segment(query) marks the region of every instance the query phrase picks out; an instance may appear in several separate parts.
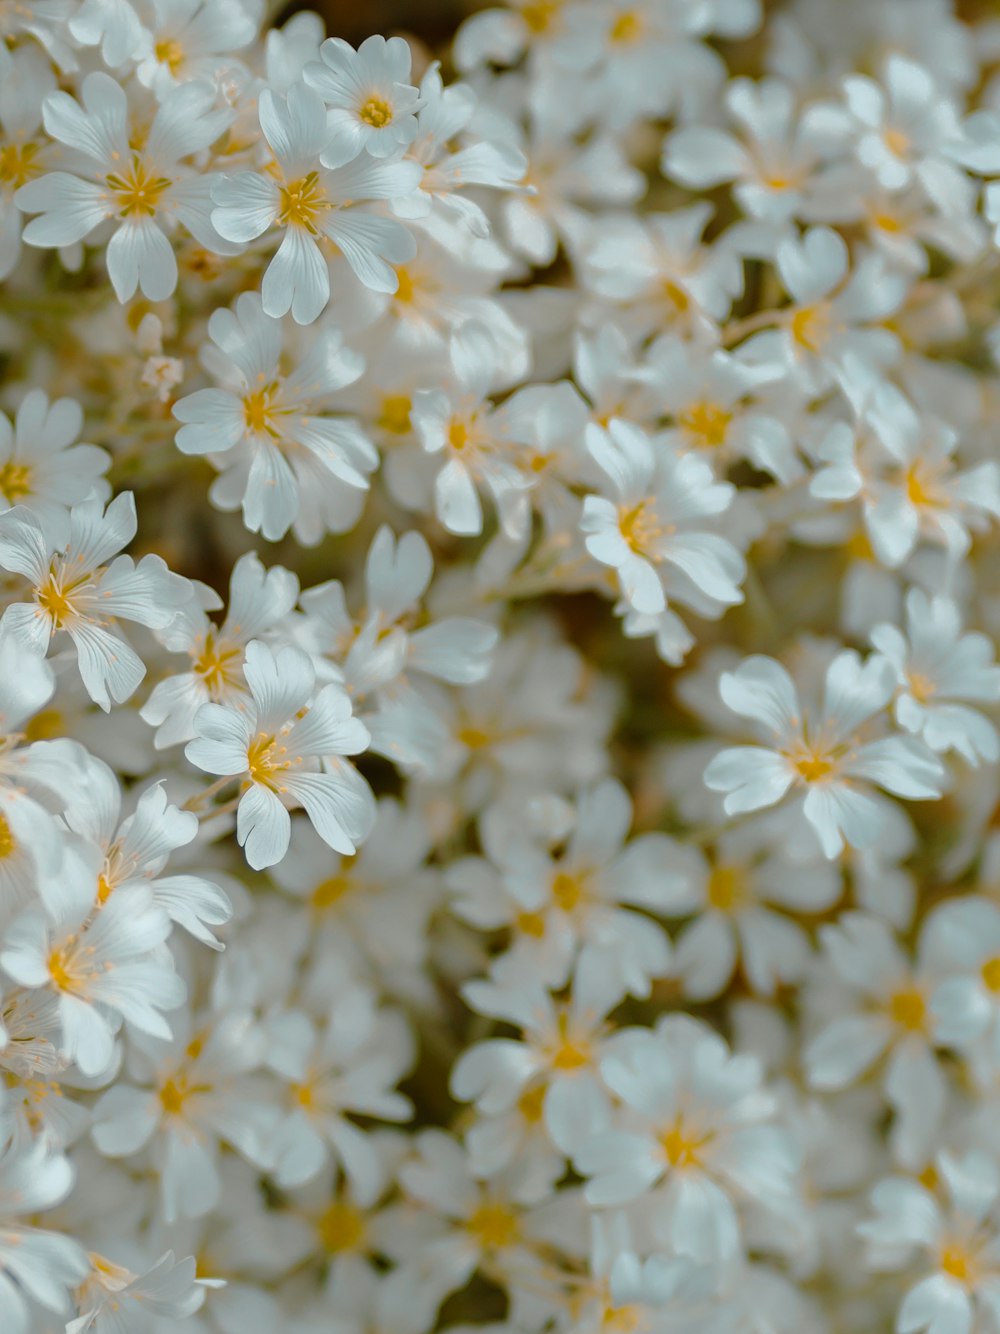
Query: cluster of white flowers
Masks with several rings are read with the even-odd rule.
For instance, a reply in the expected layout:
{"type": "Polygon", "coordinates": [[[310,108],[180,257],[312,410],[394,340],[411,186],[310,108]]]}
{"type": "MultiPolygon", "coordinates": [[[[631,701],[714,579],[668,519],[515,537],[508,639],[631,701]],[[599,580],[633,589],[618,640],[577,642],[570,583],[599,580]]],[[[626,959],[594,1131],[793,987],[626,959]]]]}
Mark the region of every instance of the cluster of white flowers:
{"type": "Polygon", "coordinates": [[[518,0],[471,15],[440,56],[399,35],[347,44],[307,11],[276,25],[261,0],[0,0],[0,1332],[11,1334],[857,1334],[1000,1334],[1000,228],[1000,21],[962,19],[942,0],[695,0],[518,0]]]}

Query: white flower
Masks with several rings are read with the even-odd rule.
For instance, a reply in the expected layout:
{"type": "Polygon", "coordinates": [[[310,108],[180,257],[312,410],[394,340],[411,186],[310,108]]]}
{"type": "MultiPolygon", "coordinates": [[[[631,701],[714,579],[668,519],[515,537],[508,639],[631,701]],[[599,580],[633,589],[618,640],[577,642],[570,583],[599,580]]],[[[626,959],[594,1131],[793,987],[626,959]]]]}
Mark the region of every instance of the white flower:
{"type": "Polygon", "coordinates": [[[893,736],[863,741],[860,730],[868,720],[885,709],[893,693],[893,675],[887,663],[874,657],[863,663],[855,652],[846,649],[829,662],[820,707],[805,711],[790,675],[777,661],[760,656],[748,658],[734,671],[723,673],[719,688],[723,701],[735,713],[751,721],[769,744],[726,748],[710,762],[704,780],[712,790],[725,793],[725,810],[730,815],[773,806],[793,788],[801,803],[802,814],[816,832],[826,857],[838,856],[846,842],[855,847],[868,847],[878,839],[881,822],[878,804],[862,785],[872,783],[911,800],[940,796],[944,770],[929,748],[912,738],[893,736]]]}
{"type": "Polygon", "coordinates": [[[214,703],[203,704],[195,718],[196,738],[187,745],[185,754],[194,765],[210,773],[241,778],[244,784],[237,811],[237,838],[254,870],[276,864],[286,854],[290,833],[290,819],[285,802],[302,806],[321,836],[335,850],[352,855],[374,820],[374,800],[369,786],[344,757],[364,751],[370,739],[366,727],[352,715],[350,699],[338,685],[330,684],[315,692],[315,671],[308,656],[289,644],[274,653],[263,641],[247,644],[244,671],[252,699],[241,709],[214,703]]]}
{"type": "Polygon", "coordinates": [[[222,1286],[220,1280],[196,1278],[196,1263],[193,1256],[177,1261],[172,1251],[166,1251],[153,1266],[139,1274],[109,1262],[103,1256],[91,1255],[92,1270],[77,1297],[83,1313],[66,1325],[66,1334],[111,1334],[140,1329],[148,1321],[148,1315],[175,1320],[188,1317],[200,1309],[204,1302],[207,1288],[222,1286]]]}
{"type": "Polygon", "coordinates": [[[33,1216],[60,1203],[73,1185],[73,1169],[66,1157],[52,1152],[43,1139],[28,1145],[7,1135],[0,1156],[0,1308],[5,1330],[13,1334],[31,1334],[40,1307],[64,1320],[69,1308],[68,1292],[87,1272],[87,1258],[79,1244],[69,1237],[20,1222],[23,1215],[33,1216]]]}
{"type": "Polygon", "coordinates": [[[932,1048],[936,1023],[931,1008],[932,989],[941,964],[924,935],[916,966],[910,964],[888,925],[868,913],[844,913],[836,924],[821,927],[821,941],[840,987],[817,986],[815,1004],[818,1029],[804,1051],[804,1062],[812,1086],[824,1090],[847,1088],[885,1057],[881,1080],[883,1095],[896,1115],[890,1142],[899,1160],[913,1167],[923,1162],[940,1128],[946,1097],[944,1078],[932,1048]]]}
{"type": "Polygon", "coordinates": [[[12,426],[7,416],[0,411],[0,502],[7,507],[19,505],[33,512],[48,531],[55,531],[65,516],[66,508],[84,500],[100,485],[99,480],[111,461],[106,451],[90,444],[74,444],[82,427],[83,415],[79,406],[73,399],[63,398],[51,403],[42,390],[32,390],[22,400],[12,426]]]}
{"type": "Polygon", "coordinates": [[[869,1244],[875,1268],[896,1270],[918,1257],[924,1276],[905,1292],[898,1314],[896,1328],[909,1334],[970,1334],[982,1316],[992,1323],[1000,1319],[1000,1238],[997,1219],[998,1173],[995,1161],[979,1151],[960,1156],[943,1152],[935,1160],[944,1186],[944,1199],[916,1181],[902,1177],[886,1178],[871,1193],[876,1216],[859,1224],[858,1231],[869,1244]]]}
{"type": "Polygon", "coordinates": [[[94,72],[82,82],[82,106],[65,92],[51,93],[43,105],[46,131],[75,154],[80,174],[54,171],[27,183],[17,192],[16,203],[26,212],[43,214],[26,225],[23,240],[35,246],[63,247],[86,239],[105,219],[118,219],[106,251],[107,269],[119,301],[128,301],[139,287],[149,300],[164,300],[175,292],[178,265],[167,232],[180,222],[207,249],[225,253],[228,248],[210,223],[211,182],[181,161],[214,143],[231,119],[227,111],[215,109],[213,89],[196,83],[182,85],[165,97],[139,150],[131,146],[128,97],[120,85],[106,73],[94,72]]]}
{"type": "Polygon", "coordinates": [[[588,551],[595,559],[614,568],[625,599],[637,613],[656,616],[665,610],[670,595],[701,610],[720,611],[743,600],[739,586],[746,571],[742,556],[727,538],[706,529],[705,521],[725,512],[735,492],[729,483],[716,481],[707,461],[691,453],[678,457],[667,446],[655,451],[648,435],[629,423],[614,418],[605,430],[590,423],[586,436],[588,449],[607,477],[612,497],[587,495],[581,521],[588,551]]]}
{"type": "Polygon", "coordinates": [[[362,284],[379,292],[395,293],[399,284],[394,267],[414,257],[415,242],[400,222],[370,207],[372,203],[406,196],[417,186],[422,171],[415,162],[379,162],[363,155],[347,161],[331,142],[324,105],[318,94],[301,84],[293,84],[284,100],[265,88],[259,97],[260,126],[276,161],[276,176],[244,171],[216,183],[213,224],[229,242],[248,243],[275,229],[283,233],[280,247],[268,266],[260,286],[264,313],[276,318],[290,311],[298,324],[312,324],[325,308],[331,295],[328,261],[320,242],[331,242],[362,284]]]}
{"type": "Polygon", "coordinates": [[[772,1123],[777,1105],[761,1085],[761,1068],[755,1057],[731,1055],[722,1039],[705,1025],[687,1016],[675,1015],[662,1018],[653,1029],[625,1029],[614,1051],[601,1062],[602,1078],[621,1105],[618,1126],[599,1133],[573,1155],[576,1169],[589,1179],[585,1195],[593,1205],[621,1205],[650,1191],[655,1233],[676,1252],[704,1263],[729,1260],[739,1253],[741,1241],[737,1204],[746,1200],[780,1212],[794,1205],[795,1151],[783,1131],[772,1123]]]}
{"type": "Polygon", "coordinates": [[[331,132],[331,146],[348,161],[364,151],[376,158],[393,157],[412,142],[418,132],[415,114],[420,105],[419,90],[409,85],[411,58],[409,46],[403,38],[371,35],[356,50],[340,38],[328,38],[319,49],[321,62],[311,63],[304,70],[305,81],[321,95],[329,110],[327,122],[331,132]]]}
{"type": "Polygon", "coordinates": [[[32,602],[15,602],[3,612],[2,628],[44,657],[55,634],[67,633],[76,650],[80,674],[91,698],[106,711],[130,697],[145,675],[145,665],[116,631],[118,618],[154,628],[164,628],[193,591],[188,581],[170,572],[159,556],[149,553],[136,564],[130,557],[118,554],[135,536],[137,524],[134,496],[124,491],[105,508],[95,496],[71,508],[67,534],[50,532],[29,509],[19,506],[0,515],[0,566],[23,577],[31,587],[32,602]]]}
{"type": "Polygon", "coordinates": [[[161,100],[178,84],[199,81],[218,83],[233,62],[229,59],[232,53],[245,49],[256,36],[258,25],[258,6],[251,0],[236,4],[230,0],[153,0],[151,22],[144,35],[144,51],[135,72],[141,83],[154,90],[161,100]]]}
{"type": "Polygon", "coordinates": [[[288,1108],[272,1139],[276,1179],[284,1188],[299,1185],[319,1175],[331,1154],[340,1162],[360,1203],[370,1205],[385,1187],[383,1168],[371,1136],[348,1119],[348,1113],[392,1121],[407,1121],[412,1114],[412,1103],[394,1087],[413,1063],[413,1040],[403,1015],[376,1006],[372,992],[359,987],[345,987],[335,996],[327,1023],[320,1030],[303,1012],[291,1010],[268,1017],[268,1029],[273,1044],[270,1065],[287,1083],[288,1108]]]}
{"type": "Polygon", "coordinates": [[[301,542],[317,543],[326,529],[343,530],[357,519],[360,493],[368,488],[368,476],[378,464],[378,453],[355,420],[327,415],[332,394],[357,380],[365,367],[361,356],[342,346],[338,332],[328,329],[315,335],[303,350],[297,366],[289,372],[281,322],[264,313],[258,294],[242,293],[232,310],[216,310],[208,322],[213,348],[206,348],[206,359],[221,387],[197,390],[174,403],[173,414],[183,424],[175,439],[183,454],[212,454],[223,473],[210,492],[212,500],[225,510],[241,505],[246,528],[274,541],[292,528],[301,542]]]}
{"type": "Polygon", "coordinates": [[[1000,667],[996,664],[993,644],[987,636],[977,633],[962,633],[960,611],[953,601],[942,596],[929,598],[922,590],[913,587],[906,596],[907,634],[891,624],[877,625],[870,635],[873,645],[890,662],[896,674],[898,691],[893,707],[899,725],[923,739],[936,753],[957,750],[971,765],[1000,758],[1000,739],[992,722],[979,711],[966,707],[966,701],[993,703],[1000,701],[1000,667]]]}
{"type": "Polygon", "coordinates": [[[161,749],[190,739],[195,735],[194,720],[200,706],[210,701],[240,706],[248,695],[243,670],[244,650],[249,641],[271,633],[286,621],[298,595],[298,578],[280,565],[266,570],[254,552],[246,552],[235,564],[231,573],[227,615],[218,627],[208,617],[198,595],[179,609],[161,636],[169,650],[188,654],[190,669],[167,677],[156,685],[140,711],[143,720],[156,727],[155,745],[161,749]]]}
{"type": "Polygon", "coordinates": [[[185,996],[185,986],[159,948],[169,935],[170,921],[146,887],[122,888],[104,903],[100,902],[96,858],[75,847],[65,851],[65,867],[58,886],[49,886],[45,911],[33,907],[15,919],[3,936],[0,966],[14,980],[24,986],[50,990],[58,996],[63,1053],[90,1077],[109,1071],[114,1055],[114,1034],[122,1018],[141,1031],[166,1038],[171,1032],[162,1012],[180,1006],[185,996]]]}

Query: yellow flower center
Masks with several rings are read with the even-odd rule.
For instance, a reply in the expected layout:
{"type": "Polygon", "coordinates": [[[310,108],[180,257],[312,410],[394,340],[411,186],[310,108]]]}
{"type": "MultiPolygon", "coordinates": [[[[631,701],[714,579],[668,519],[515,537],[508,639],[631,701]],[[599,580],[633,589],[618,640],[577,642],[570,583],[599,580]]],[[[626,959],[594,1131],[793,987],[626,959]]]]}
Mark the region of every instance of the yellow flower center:
{"type": "Polygon", "coordinates": [[[9,143],[0,145],[0,184],[5,184],[17,189],[41,171],[41,166],[36,161],[39,151],[39,146],[32,142],[18,143],[9,143]]]}
{"type": "Polygon", "coordinates": [[[890,152],[897,156],[904,156],[908,153],[911,142],[909,136],[901,130],[889,127],[884,131],[883,136],[884,141],[890,152]]]}
{"type": "Polygon", "coordinates": [[[466,1224],[466,1229],[479,1245],[486,1250],[498,1250],[512,1246],[520,1239],[520,1228],[516,1213],[507,1205],[499,1201],[484,1199],[469,1217],[466,1224]]]}
{"type": "Polygon", "coordinates": [[[180,42],[175,39],[164,39],[156,43],[154,50],[156,60],[160,63],[166,65],[172,75],[176,75],[184,59],[184,51],[180,42]]]}
{"type": "Polygon", "coordinates": [[[906,1031],[918,1033],[926,1030],[927,1008],[925,997],[918,987],[911,985],[899,990],[891,996],[889,1004],[890,1016],[895,1024],[906,1031]]]}
{"type": "Polygon", "coordinates": [[[678,1118],[660,1137],[660,1144],[667,1161],[672,1168],[682,1168],[700,1165],[701,1159],[700,1152],[714,1137],[713,1132],[699,1132],[685,1126],[682,1117],[678,1118]]]}
{"type": "Polygon", "coordinates": [[[791,317],[791,328],[792,336],[799,345],[811,352],[818,353],[823,349],[829,340],[834,328],[831,308],[828,302],[819,302],[814,305],[798,308],[791,317]]]}
{"type": "Polygon", "coordinates": [[[317,1219],[316,1229],[323,1249],[330,1255],[338,1254],[357,1249],[364,1240],[366,1232],[365,1216],[358,1208],[346,1201],[333,1201],[317,1219]]]}
{"type": "Polygon", "coordinates": [[[907,497],[911,504],[917,507],[932,506],[939,500],[936,476],[918,461],[905,472],[904,480],[907,497]]]}
{"type": "Polygon", "coordinates": [[[690,298],[682,286],[670,279],[664,279],[660,285],[661,295],[673,312],[677,314],[684,314],[689,310],[691,303],[690,298]]]}
{"type": "Polygon", "coordinates": [[[97,902],[103,906],[107,901],[113,891],[114,886],[106,873],[102,872],[98,877],[97,888],[97,902]]]}
{"type": "Polygon", "coordinates": [[[626,505],[619,508],[619,525],[622,536],[630,548],[638,554],[647,555],[649,547],[658,539],[664,535],[664,529],[657,514],[654,500],[650,497],[633,506],[626,505]]]}
{"type": "Polygon", "coordinates": [[[938,1263],[941,1271],[961,1283],[967,1283],[972,1279],[974,1268],[974,1261],[967,1248],[959,1244],[951,1243],[944,1245],[939,1255],[938,1263]]]}
{"type": "Polygon", "coordinates": [[[641,16],[633,11],[624,11],[617,18],[611,28],[610,38],[613,43],[620,44],[629,44],[635,42],[642,35],[643,25],[641,16]]]}
{"type": "Polygon", "coordinates": [[[991,992],[1000,993],[1000,957],[994,957],[986,962],[982,967],[981,974],[984,984],[991,992]]]}
{"type": "Polygon", "coordinates": [[[517,1104],[518,1109],[522,1117],[528,1124],[533,1125],[540,1123],[543,1115],[543,1107],[547,1086],[543,1084],[538,1084],[522,1093],[517,1104]]]}
{"type": "Polygon", "coordinates": [[[918,702],[925,702],[933,696],[936,690],[936,684],[931,678],[916,672],[910,672],[907,677],[910,692],[918,702]]]}
{"type": "Polygon", "coordinates": [[[734,415],[712,401],[699,401],[690,405],[679,418],[679,423],[691,438],[694,445],[703,448],[717,448],[725,444],[729,425],[734,415]]]}
{"type": "Polygon", "coordinates": [[[316,911],[327,911],[335,907],[352,889],[355,883],[350,876],[340,873],[324,880],[317,884],[310,897],[310,904],[316,911]]]}
{"type": "Polygon", "coordinates": [[[73,961],[68,949],[56,949],[50,953],[47,961],[48,969],[53,984],[59,991],[73,991],[80,980],[77,971],[73,966],[73,961]]]}
{"type": "Polygon", "coordinates": [[[51,618],[54,630],[62,627],[74,614],[72,594],[84,583],[86,579],[67,579],[64,570],[53,566],[40,588],[36,590],[35,599],[38,606],[51,618]]]}
{"type": "Polygon", "coordinates": [[[522,912],[515,920],[516,929],[523,934],[535,939],[540,939],[544,937],[546,924],[544,915],[540,912],[522,912]]]}
{"type": "Polygon", "coordinates": [[[18,845],[17,841],[5,816],[0,812],[0,861],[10,857],[15,851],[18,845]]]}
{"type": "Polygon", "coordinates": [[[159,1094],[160,1101],[165,1113],[169,1115],[176,1115],[181,1112],[190,1091],[186,1078],[181,1074],[175,1077],[167,1079],[160,1089],[159,1094]]]}
{"type": "Polygon", "coordinates": [[[131,165],[121,172],[108,175],[105,180],[114,195],[115,208],[120,218],[154,217],[162,194],[172,185],[171,179],[151,175],[138,156],[134,154],[131,165]]]}
{"type": "Polygon", "coordinates": [[[740,867],[731,865],[719,865],[712,868],[709,877],[707,889],[707,901],[714,910],[724,913],[729,913],[743,905],[748,898],[745,872],[740,867]]]}
{"type": "Polygon", "coordinates": [[[412,274],[409,269],[404,266],[396,268],[397,288],[395,295],[396,301],[409,304],[413,301],[416,291],[416,285],[412,274]]]}
{"type": "Polygon", "coordinates": [[[572,874],[564,871],[560,871],[554,876],[551,887],[551,896],[556,906],[565,913],[572,913],[586,897],[585,873],[572,874]]]}
{"type": "Polygon", "coordinates": [[[786,753],[802,781],[806,783],[813,783],[822,781],[835,773],[837,766],[838,751],[818,744],[803,743],[798,747],[786,753]]]}
{"type": "Polygon", "coordinates": [[[382,401],[380,414],[377,421],[379,427],[390,434],[403,435],[409,432],[411,428],[410,414],[412,405],[411,396],[401,395],[387,395],[382,401]]]}
{"type": "Polygon", "coordinates": [[[521,15],[530,32],[537,34],[542,34],[548,30],[557,16],[561,5],[560,0],[532,0],[521,7],[521,15]]]}
{"type": "Polygon", "coordinates": [[[324,211],[330,208],[330,203],[320,183],[318,172],[312,172],[304,177],[281,187],[278,220],[281,225],[301,227],[316,236],[320,231],[316,221],[324,211]]]}
{"type": "Polygon", "coordinates": [[[384,99],[376,95],[372,95],[364,102],[359,111],[359,117],[363,122],[371,127],[379,129],[384,127],[392,121],[393,113],[391,105],[384,99]]]}
{"type": "Polygon", "coordinates": [[[449,422],[447,436],[449,446],[454,450],[460,452],[464,450],[469,443],[471,436],[470,423],[464,419],[454,418],[449,422]]]}
{"type": "Polygon", "coordinates": [[[567,1072],[580,1069],[590,1064],[593,1056],[592,1046],[588,1038],[571,1034],[568,1014],[564,1011],[559,1014],[557,1021],[557,1036],[548,1053],[549,1063],[552,1069],[567,1072]]]}
{"type": "Polygon", "coordinates": [[[260,784],[273,790],[281,790],[275,782],[276,775],[290,767],[292,761],[287,758],[287,748],[279,744],[275,737],[260,732],[249,745],[247,756],[247,772],[252,782],[260,784]]]}
{"type": "Polygon", "coordinates": [[[274,420],[280,410],[276,406],[277,384],[269,384],[246,395],[243,400],[244,422],[247,429],[259,434],[266,433],[276,438],[280,437],[280,431],[276,428],[274,420]]]}
{"type": "Polygon", "coordinates": [[[240,670],[241,648],[216,639],[213,633],[209,632],[200,651],[193,661],[192,666],[194,672],[201,677],[211,696],[215,698],[222,694],[226,687],[231,687],[240,683],[240,670]]]}

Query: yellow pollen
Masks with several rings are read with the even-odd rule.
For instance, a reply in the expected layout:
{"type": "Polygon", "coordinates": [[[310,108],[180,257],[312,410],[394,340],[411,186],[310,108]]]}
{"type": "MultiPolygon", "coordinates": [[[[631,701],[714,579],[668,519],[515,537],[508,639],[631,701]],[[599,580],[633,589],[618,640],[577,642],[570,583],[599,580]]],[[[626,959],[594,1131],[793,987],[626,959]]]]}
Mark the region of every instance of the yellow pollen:
{"type": "Polygon", "coordinates": [[[186,1098],[191,1091],[184,1076],[180,1074],[174,1078],[170,1078],[162,1085],[159,1091],[159,1098],[165,1113],[169,1115],[176,1115],[181,1112],[186,1098]]]}
{"type": "Polygon", "coordinates": [[[642,1307],[633,1304],[621,1306],[607,1304],[602,1312],[601,1327],[610,1334],[635,1334],[643,1328],[646,1317],[642,1307]]]}
{"type": "Polygon", "coordinates": [[[939,1268],[947,1275],[959,1282],[964,1283],[970,1280],[973,1266],[971,1258],[964,1248],[955,1244],[949,1244],[944,1246],[939,1256],[939,1268]]]}
{"type": "Polygon", "coordinates": [[[346,1201],[333,1201],[317,1220],[316,1226],[321,1245],[328,1254],[337,1254],[357,1249],[364,1240],[366,1232],[365,1218],[360,1210],[346,1201]]]}
{"type": "Polygon", "coordinates": [[[0,812],[0,861],[10,857],[15,851],[18,845],[17,841],[5,816],[0,812]]]}
{"type": "Polygon", "coordinates": [[[907,679],[910,692],[918,702],[926,702],[935,694],[936,684],[932,679],[917,672],[910,672],[907,679]]]}
{"type": "Polygon", "coordinates": [[[63,716],[59,710],[53,709],[39,711],[23,728],[26,741],[44,740],[51,739],[64,735],[65,729],[65,724],[63,716]]]}
{"type": "Polygon", "coordinates": [[[700,1150],[714,1138],[712,1131],[700,1134],[685,1127],[682,1119],[679,1117],[660,1137],[660,1143],[667,1161],[672,1168],[680,1168],[696,1166],[700,1164],[700,1150]]]}
{"type": "Polygon", "coordinates": [[[929,1163],[918,1175],[917,1179],[927,1190],[932,1191],[937,1189],[939,1182],[939,1175],[936,1168],[933,1163],[929,1163]]]}
{"type": "Polygon", "coordinates": [[[747,899],[746,876],[740,867],[727,865],[719,865],[712,868],[707,885],[707,898],[711,907],[719,912],[728,913],[744,904],[747,899]]]}
{"type": "Polygon", "coordinates": [[[677,314],[685,314],[689,309],[691,304],[689,296],[679,284],[669,279],[665,279],[661,283],[660,288],[662,296],[677,314]]]}
{"type": "Polygon", "coordinates": [[[470,750],[479,750],[488,747],[495,739],[494,734],[486,728],[471,724],[458,730],[456,738],[470,750]]]}
{"type": "Polygon", "coordinates": [[[646,555],[651,544],[664,534],[664,530],[656,513],[655,501],[650,497],[633,506],[625,505],[619,508],[619,525],[622,536],[630,548],[638,554],[646,555]]]}
{"type": "Polygon", "coordinates": [[[864,529],[858,529],[851,536],[845,545],[845,549],[850,559],[874,563],[875,555],[869,539],[864,529]]]}
{"type": "Polygon", "coordinates": [[[729,424],[734,416],[719,405],[709,401],[699,401],[690,405],[678,419],[681,426],[689,435],[696,446],[704,448],[717,448],[726,443],[729,424]]]}
{"type": "Polygon", "coordinates": [[[411,396],[405,395],[387,395],[382,401],[380,414],[377,423],[381,429],[395,435],[403,435],[409,432],[411,428],[410,416],[412,404],[411,396]]]}
{"type": "Polygon", "coordinates": [[[485,1199],[475,1210],[467,1220],[466,1229],[482,1248],[488,1250],[499,1250],[513,1245],[520,1239],[520,1227],[515,1213],[510,1207],[497,1201],[485,1199]]]}
{"type": "Polygon", "coordinates": [[[1000,993],[1000,957],[994,957],[986,962],[982,967],[981,974],[984,984],[991,992],[1000,993]]]}
{"type": "Polygon", "coordinates": [[[533,0],[521,7],[521,15],[530,32],[537,34],[541,34],[547,31],[557,15],[560,8],[559,0],[533,0]]]}
{"type": "Polygon", "coordinates": [[[192,666],[195,673],[201,677],[211,696],[216,699],[227,686],[231,686],[239,682],[239,661],[241,657],[241,650],[216,639],[211,631],[206,636],[202,650],[193,661],[192,666]]]}
{"type": "Polygon", "coordinates": [[[909,136],[899,129],[887,128],[883,134],[884,143],[891,153],[897,156],[905,156],[909,150],[911,142],[909,136]]]}
{"type": "Polygon", "coordinates": [[[907,470],[904,478],[907,497],[911,504],[918,507],[933,505],[937,498],[935,494],[934,480],[918,462],[907,470]]]}
{"type": "Polygon", "coordinates": [[[469,424],[464,420],[455,418],[451,420],[448,427],[448,443],[451,448],[460,452],[468,445],[470,438],[469,424]]]}
{"type": "Polygon", "coordinates": [[[820,352],[828,341],[833,331],[833,323],[829,303],[821,302],[814,305],[798,308],[791,317],[791,328],[792,336],[799,345],[812,352],[820,352]]]}
{"type": "Polygon", "coordinates": [[[26,496],[31,494],[31,469],[27,465],[15,463],[12,459],[0,466],[0,491],[8,500],[12,504],[26,496]]]}
{"type": "Polygon", "coordinates": [[[184,51],[180,42],[175,39],[165,39],[156,43],[154,50],[156,59],[159,63],[167,65],[171,75],[176,75],[184,59],[184,51]]]}
{"type": "Polygon", "coordinates": [[[878,211],[871,216],[872,225],[883,232],[894,234],[902,233],[905,229],[901,220],[895,216],[884,211],[878,211]]]}
{"type": "Polygon", "coordinates": [[[395,301],[410,304],[414,299],[416,291],[416,284],[410,271],[405,266],[401,266],[396,269],[397,287],[395,294],[395,301]]]}
{"type": "Polygon", "coordinates": [[[794,753],[789,756],[802,780],[807,783],[819,782],[828,777],[834,772],[835,766],[832,755],[815,746],[811,747],[805,746],[801,751],[794,753]]]}
{"type": "Polygon", "coordinates": [[[56,571],[51,571],[42,585],[36,592],[35,599],[38,605],[51,617],[54,628],[61,628],[74,612],[70,595],[73,585],[64,587],[56,571]]]}
{"type": "Polygon", "coordinates": [[[926,1001],[921,991],[915,986],[908,986],[894,993],[890,999],[889,1008],[891,1018],[899,1027],[912,1032],[921,1032],[925,1030],[927,1015],[926,1001]]]}
{"type": "Polygon", "coordinates": [[[331,206],[320,183],[318,172],[311,172],[306,176],[283,186],[280,191],[280,204],[278,220],[281,225],[302,227],[315,236],[320,232],[316,221],[321,213],[331,206]]]}
{"type": "Polygon", "coordinates": [[[50,953],[48,960],[48,969],[52,982],[56,988],[62,991],[74,990],[74,977],[69,956],[67,951],[58,949],[50,953]]]}
{"type": "Polygon", "coordinates": [[[315,1106],[315,1092],[311,1084],[307,1083],[291,1084],[290,1091],[293,1102],[304,1109],[309,1110],[315,1106]]]}
{"type": "Polygon", "coordinates": [[[185,1055],[188,1060],[193,1062],[198,1059],[204,1049],[205,1039],[201,1034],[192,1038],[185,1049],[185,1055]]]}
{"type": "Polygon", "coordinates": [[[169,178],[155,177],[149,173],[138,156],[134,154],[131,165],[122,172],[108,175],[105,181],[112,191],[118,216],[126,218],[154,217],[160,198],[172,183],[169,178]]]}
{"type": "Polygon", "coordinates": [[[261,389],[253,391],[243,399],[244,421],[248,430],[258,433],[266,433],[276,437],[280,434],[273,426],[275,386],[269,385],[261,389]]]}
{"type": "Polygon", "coordinates": [[[613,43],[626,44],[636,41],[641,34],[643,25],[640,16],[632,11],[624,11],[618,16],[611,29],[610,38],[613,43]]]}
{"type": "Polygon", "coordinates": [[[5,184],[17,189],[41,171],[41,166],[35,161],[39,152],[38,144],[30,142],[20,144],[10,143],[0,145],[0,183],[5,184]]]}
{"type": "Polygon", "coordinates": [[[353,888],[355,883],[350,876],[343,874],[337,874],[326,879],[317,884],[310,897],[310,904],[315,910],[320,911],[328,910],[336,906],[353,888]]]}
{"type": "Polygon", "coordinates": [[[98,876],[97,889],[97,902],[103,906],[107,901],[113,890],[113,885],[104,872],[98,876]]]}
{"type": "Polygon", "coordinates": [[[516,1105],[523,1119],[529,1124],[534,1125],[540,1123],[543,1113],[543,1106],[547,1088],[545,1084],[539,1084],[523,1092],[516,1105]]]}
{"type": "Polygon", "coordinates": [[[518,931],[532,938],[539,939],[544,938],[546,926],[544,915],[540,912],[522,912],[515,920],[515,926],[518,931]]]}
{"type": "Polygon", "coordinates": [[[366,100],[359,110],[359,118],[366,124],[379,130],[389,124],[393,118],[393,113],[391,105],[381,97],[373,95],[366,100]]]}
{"type": "Polygon", "coordinates": [[[551,889],[552,898],[556,906],[564,912],[569,913],[575,910],[586,896],[584,880],[584,875],[580,874],[575,875],[561,870],[553,878],[551,889]]]}
{"type": "Polygon", "coordinates": [[[591,1062],[593,1053],[590,1042],[585,1038],[574,1037],[569,1030],[569,1016],[563,1012],[558,1015],[557,1026],[558,1037],[550,1053],[550,1064],[553,1069],[565,1072],[581,1069],[591,1062]]]}
{"type": "Polygon", "coordinates": [[[247,772],[251,780],[273,790],[276,786],[274,780],[277,774],[289,768],[291,761],[283,757],[286,753],[286,748],[277,744],[276,738],[260,732],[248,747],[247,762],[247,772]]]}

